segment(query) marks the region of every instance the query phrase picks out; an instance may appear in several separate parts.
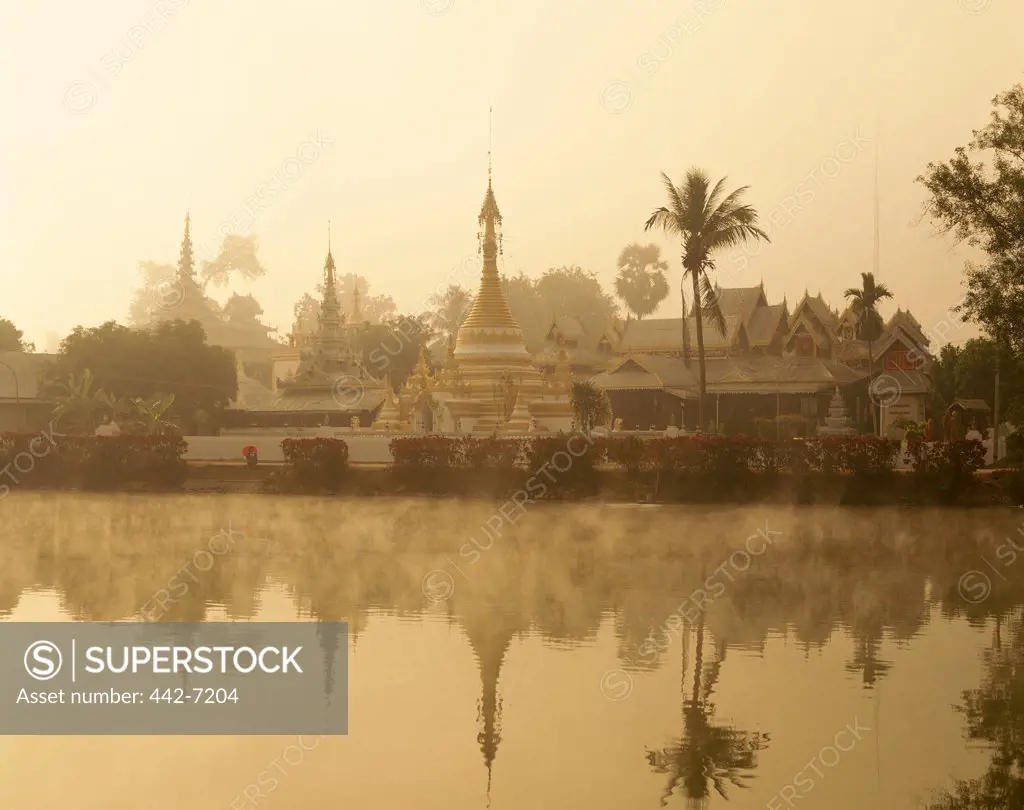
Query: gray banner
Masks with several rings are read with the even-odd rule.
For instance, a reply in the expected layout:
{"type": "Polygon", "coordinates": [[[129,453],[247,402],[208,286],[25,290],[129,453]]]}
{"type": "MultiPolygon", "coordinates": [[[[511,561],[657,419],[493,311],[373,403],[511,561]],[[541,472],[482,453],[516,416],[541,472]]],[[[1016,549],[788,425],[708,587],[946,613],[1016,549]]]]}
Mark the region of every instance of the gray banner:
{"type": "Polygon", "coordinates": [[[347,735],[348,706],[347,623],[0,623],[0,735],[347,735]]]}

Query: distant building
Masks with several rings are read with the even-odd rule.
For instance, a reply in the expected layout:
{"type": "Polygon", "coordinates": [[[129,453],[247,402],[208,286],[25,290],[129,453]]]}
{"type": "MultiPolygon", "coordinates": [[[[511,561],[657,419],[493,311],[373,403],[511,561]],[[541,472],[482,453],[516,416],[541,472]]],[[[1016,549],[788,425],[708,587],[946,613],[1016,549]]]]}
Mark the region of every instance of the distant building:
{"type": "MultiPolygon", "coordinates": [[[[811,434],[824,423],[835,391],[839,389],[856,428],[870,431],[869,400],[879,402],[883,434],[898,418],[923,419],[924,402],[930,389],[928,340],[911,314],[899,309],[887,322],[879,339],[872,344],[876,380],[868,380],[868,343],[857,339],[857,320],[849,308],[841,314],[828,306],[821,296],[805,295],[790,313],[787,301],[769,305],[763,285],[747,288],[716,288],[718,303],[724,319],[724,331],[706,315],[703,320],[708,398],[705,404],[705,425],[721,425],[726,432],[758,433],[764,422],[784,417],[802,433],[811,434]]],[[[695,314],[692,307],[686,318],[633,320],[608,328],[595,348],[616,358],[613,364],[592,379],[609,393],[616,418],[621,418],[626,429],[662,429],[671,424],[697,429],[698,367],[695,314]]]]}
{"type": "Polygon", "coordinates": [[[546,371],[553,372],[560,361],[563,353],[573,374],[578,377],[588,377],[608,368],[615,360],[613,353],[607,349],[607,342],[601,344],[602,334],[588,334],[578,319],[568,316],[560,316],[553,319],[540,349],[534,356],[534,363],[546,371]]]}
{"type": "MultiPolygon", "coordinates": [[[[324,267],[324,291],[316,330],[297,347],[300,356],[295,375],[270,387],[240,373],[238,395],[230,407],[229,428],[348,427],[356,418],[363,427],[369,426],[386,399],[385,383],[369,374],[360,363],[362,348],[356,340],[357,332],[347,324],[338,299],[335,262],[329,245],[324,267]]],[[[359,317],[359,304],[357,299],[352,316],[359,317]]]]}
{"type": "Polygon", "coordinates": [[[193,247],[190,232],[190,215],[187,213],[176,276],[173,280],[166,280],[158,292],[158,306],[151,311],[151,323],[181,319],[185,321],[196,320],[203,326],[209,345],[221,346],[232,350],[237,360],[243,364],[247,374],[272,388],[274,380],[273,372],[276,356],[289,348],[285,344],[270,335],[275,329],[267,326],[258,319],[263,310],[252,296],[233,296],[223,310],[213,301],[206,296],[196,277],[193,247]]]}
{"type": "Polygon", "coordinates": [[[49,354],[6,351],[0,353],[0,432],[33,432],[41,430],[47,426],[56,402],[42,395],[42,385],[50,364],[55,360],[55,355],[49,354]]]}

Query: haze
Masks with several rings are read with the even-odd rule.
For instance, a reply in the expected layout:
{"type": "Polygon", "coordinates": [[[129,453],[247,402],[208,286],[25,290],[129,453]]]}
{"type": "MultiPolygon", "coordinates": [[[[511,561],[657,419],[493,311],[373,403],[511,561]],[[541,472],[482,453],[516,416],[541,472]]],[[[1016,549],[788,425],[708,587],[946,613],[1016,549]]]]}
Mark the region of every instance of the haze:
{"type": "MultiPolygon", "coordinates": [[[[267,277],[234,291],[254,293],[265,309],[264,321],[288,332],[295,300],[319,283],[330,219],[339,271],[364,275],[372,293],[392,295],[401,312],[415,313],[452,268],[476,251],[476,219],[486,182],[489,106],[493,105],[494,183],[505,220],[505,272],[537,276],[552,265],[577,264],[594,271],[610,290],[618,250],[643,237],[643,221],[662,200],[659,171],[678,179],[692,164],[751,188],[749,197],[767,223],[774,209],[843,142],[860,135],[873,141],[816,188],[813,202],[769,225],[773,242],[748,261],[721,262],[723,285],[752,285],[763,277],[771,300],[820,291],[832,304],[872,266],[875,145],[879,144],[880,276],[928,332],[960,298],[961,267],[972,254],[918,221],[925,194],[913,181],[928,161],[945,159],[988,119],[991,96],[1022,79],[1019,58],[1024,6],[1017,0],[967,0],[761,3],[748,0],[614,3],[469,0],[315,3],[108,0],[88,5],[64,2],[6,4],[0,14],[0,173],[0,270],[3,310],[41,350],[53,349],[48,336],[114,319],[125,323],[139,259],[175,263],[187,208],[200,259],[210,259],[219,228],[310,139],[320,137],[319,153],[255,220],[239,215],[234,230],[258,234],[267,277]],[[155,31],[132,44],[128,31],[146,17],[155,31]],[[114,76],[100,61],[117,47],[121,67],[114,76]]],[[[679,280],[678,247],[654,235],[666,250],[674,290],[679,280]]],[[[657,315],[675,316],[679,297],[673,294],[657,315]]],[[[958,343],[975,332],[966,325],[950,336],[958,343]]]]}

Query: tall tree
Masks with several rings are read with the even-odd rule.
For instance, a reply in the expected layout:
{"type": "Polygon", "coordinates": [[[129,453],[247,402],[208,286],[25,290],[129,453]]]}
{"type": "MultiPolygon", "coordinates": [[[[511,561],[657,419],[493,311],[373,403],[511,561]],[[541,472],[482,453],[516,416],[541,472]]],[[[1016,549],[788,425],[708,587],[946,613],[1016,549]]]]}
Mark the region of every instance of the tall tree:
{"type": "Polygon", "coordinates": [[[173,265],[141,260],[138,264],[138,270],[142,278],[142,286],[134,290],[129,309],[129,322],[133,325],[141,327],[151,324],[155,310],[159,308],[162,302],[162,293],[174,294],[175,290],[167,285],[172,285],[178,271],[173,265]]]}
{"type": "Polygon", "coordinates": [[[640,320],[645,316],[652,314],[668,295],[669,289],[665,274],[668,264],[660,259],[660,247],[655,244],[641,245],[637,243],[632,243],[623,248],[619,256],[617,264],[619,272],[615,282],[616,295],[625,303],[628,310],[640,320]]]}
{"type": "Polygon", "coordinates": [[[931,416],[938,418],[959,395],[957,383],[957,367],[959,360],[960,348],[950,343],[943,345],[938,356],[931,365],[929,373],[932,382],[928,405],[928,411],[931,416]]]}
{"type": "Polygon", "coordinates": [[[940,163],[929,163],[924,174],[916,179],[930,192],[925,211],[943,228],[958,239],[985,250],[989,260],[981,266],[968,265],[966,269],[967,293],[961,310],[966,317],[984,325],[992,336],[1011,342],[1019,349],[1024,349],[1024,183],[1024,83],[992,98],[993,111],[988,125],[973,132],[973,138],[966,147],[958,147],[950,160],[940,163]]]}
{"type": "MultiPolygon", "coordinates": [[[[212,316],[221,317],[221,305],[204,294],[207,287],[225,287],[234,275],[248,281],[263,277],[267,271],[258,258],[258,237],[254,234],[249,236],[229,235],[225,236],[218,255],[211,260],[203,261],[195,285],[196,293],[212,316]]],[[[172,303],[190,293],[179,282],[179,268],[171,264],[149,261],[140,261],[138,267],[142,280],[142,286],[134,291],[129,311],[130,322],[138,327],[152,324],[154,312],[171,304],[172,309],[178,304],[172,303]]],[[[181,261],[185,263],[185,272],[191,273],[193,260],[191,238],[187,231],[182,247],[181,261]]]]}
{"type": "Polygon", "coordinates": [[[394,389],[403,385],[415,368],[418,361],[420,349],[425,347],[431,333],[426,316],[398,316],[389,318],[378,324],[365,324],[361,335],[362,349],[362,363],[366,371],[381,380],[389,378],[394,389]]]}
{"type": "Polygon", "coordinates": [[[532,351],[538,351],[551,324],[552,314],[538,292],[535,280],[521,272],[515,276],[504,276],[502,281],[510,311],[524,331],[527,347],[532,351]]]}
{"type": "Polygon", "coordinates": [[[433,296],[430,300],[431,310],[428,314],[427,321],[433,330],[446,336],[450,344],[473,304],[473,296],[469,291],[457,284],[450,284],[442,294],[433,296]]]}
{"type": "Polygon", "coordinates": [[[92,387],[101,389],[115,399],[130,401],[140,399],[149,402],[157,397],[175,396],[166,417],[175,420],[187,432],[195,431],[198,409],[212,415],[220,412],[237,393],[237,376],[233,352],[222,347],[207,345],[203,328],[196,322],[170,321],[147,330],[131,329],[111,321],[95,328],[77,327],[62,343],[61,351],[54,363],[49,380],[53,391],[60,393],[69,378],[80,380],[88,369],[92,387]]]}
{"type": "Polygon", "coordinates": [[[204,287],[210,285],[217,287],[226,286],[234,274],[249,282],[264,276],[267,271],[258,258],[258,236],[254,234],[246,236],[230,234],[225,236],[218,255],[212,260],[201,262],[200,279],[204,287]]]}
{"type": "MultiPolygon", "coordinates": [[[[309,293],[304,293],[300,299],[296,302],[293,308],[294,320],[291,332],[292,337],[311,334],[316,331],[320,310],[320,300],[309,293]]],[[[319,284],[316,289],[318,294],[322,295],[323,285],[319,284]]]]}
{"type": "Polygon", "coordinates": [[[1024,424],[1024,359],[1011,347],[988,338],[976,338],[967,341],[963,347],[956,347],[950,344],[945,345],[930,369],[933,390],[930,411],[941,414],[956,398],[981,399],[992,405],[994,392],[993,385],[998,355],[1000,370],[999,394],[1002,414],[1015,425],[1024,424]]]}
{"type": "MultiPolygon", "coordinates": [[[[361,313],[366,322],[372,324],[383,323],[396,315],[397,308],[392,298],[386,295],[378,295],[370,296],[369,291],[369,283],[362,275],[347,273],[338,278],[338,294],[343,313],[348,317],[352,310],[356,289],[359,293],[361,313]]],[[[322,294],[322,288],[318,286],[318,291],[322,294]]]]}
{"type": "MultiPolygon", "coordinates": [[[[664,171],[661,176],[670,204],[656,209],[645,223],[645,231],[655,227],[680,239],[682,249],[683,279],[690,278],[694,297],[700,385],[698,408],[700,429],[704,430],[704,407],[706,396],[706,366],[703,332],[703,315],[708,314],[724,334],[725,325],[709,275],[715,268],[714,252],[742,244],[749,239],[770,241],[767,235],[758,225],[759,215],[753,207],[741,201],[749,187],[741,187],[726,195],[724,177],[711,187],[708,175],[698,168],[692,168],[687,173],[682,186],[676,186],[664,171]]],[[[682,315],[684,330],[687,314],[684,308],[682,315]]]]}
{"type": "Polygon", "coordinates": [[[616,316],[618,308],[612,296],[604,291],[594,273],[575,265],[548,269],[536,282],[537,292],[548,315],[546,327],[550,326],[551,318],[561,316],[571,316],[577,319],[588,334],[598,334],[616,316]]]}
{"type": "MultiPolygon", "coordinates": [[[[857,317],[857,332],[859,339],[867,341],[868,354],[869,386],[874,377],[873,344],[881,335],[884,325],[881,315],[877,312],[877,305],[880,301],[892,298],[892,294],[885,284],[877,283],[872,272],[862,272],[862,288],[848,288],[843,295],[850,300],[852,312],[857,317]]],[[[876,403],[869,396],[874,434],[878,435],[879,423],[876,403]]]]}
{"type": "Polygon", "coordinates": [[[594,274],[576,265],[548,269],[539,279],[531,279],[521,272],[516,276],[502,278],[511,313],[524,330],[528,349],[538,351],[555,317],[569,316],[575,318],[589,335],[596,336],[617,316],[617,308],[614,298],[604,291],[594,274]]]}
{"type": "Polygon", "coordinates": [[[24,341],[23,336],[23,331],[19,329],[9,320],[0,318],[0,351],[35,352],[35,344],[24,341]]]}

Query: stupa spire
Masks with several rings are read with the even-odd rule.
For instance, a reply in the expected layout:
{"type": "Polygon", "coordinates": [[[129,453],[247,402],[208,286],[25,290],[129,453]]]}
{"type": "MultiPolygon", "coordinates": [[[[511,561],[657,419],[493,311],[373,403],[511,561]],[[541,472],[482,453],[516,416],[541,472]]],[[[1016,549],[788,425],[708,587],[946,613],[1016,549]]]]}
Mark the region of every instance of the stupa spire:
{"type": "Polygon", "coordinates": [[[186,277],[193,281],[195,275],[193,249],[190,232],[190,211],[187,211],[185,221],[184,236],[181,244],[178,269],[179,269],[179,277],[186,277]]]}
{"type": "Polygon", "coordinates": [[[497,257],[501,251],[501,232],[502,218],[493,189],[491,159],[489,150],[488,167],[488,185],[478,218],[480,246],[482,257],[481,285],[471,309],[460,329],[460,337],[468,329],[489,328],[508,328],[520,330],[520,326],[513,317],[509,308],[497,267],[497,257]]]}
{"type": "Polygon", "coordinates": [[[321,320],[332,318],[338,319],[340,315],[340,308],[337,296],[336,277],[336,266],[332,255],[330,223],[328,220],[328,249],[324,266],[324,291],[321,309],[321,320]]]}
{"type": "Polygon", "coordinates": [[[353,299],[353,304],[349,321],[352,323],[361,323],[363,319],[361,308],[361,296],[358,284],[354,284],[353,299]]]}

